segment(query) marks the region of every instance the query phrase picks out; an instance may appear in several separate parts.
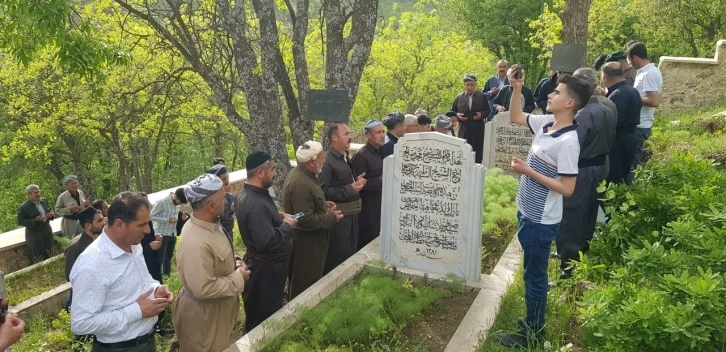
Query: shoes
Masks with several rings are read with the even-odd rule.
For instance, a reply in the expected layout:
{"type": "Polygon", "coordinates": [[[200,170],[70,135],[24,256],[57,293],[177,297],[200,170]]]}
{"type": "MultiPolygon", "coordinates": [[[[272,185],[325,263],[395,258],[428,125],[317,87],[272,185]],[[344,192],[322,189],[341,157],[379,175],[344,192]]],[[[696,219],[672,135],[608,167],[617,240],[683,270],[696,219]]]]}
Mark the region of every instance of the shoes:
{"type": "Polygon", "coordinates": [[[497,336],[498,339],[501,344],[506,347],[528,347],[528,341],[527,337],[519,334],[513,333],[498,333],[497,336]]]}
{"type": "Polygon", "coordinates": [[[159,328],[158,327],[155,331],[157,335],[161,336],[165,336],[172,335],[175,333],[173,329],[159,328]]]}
{"type": "Polygon", "coordinates": [[[550,253],[550,258],[555,259],[559,259],[559,253],[558,255],[557,251],[554,251],[550,253]]]}
{"type": "Polygon", "coordinates": [[[506,347],[532,347],[541,345],[544,340],[544,333],[543,328],[535,332],[527,325],[525,318],[519,317],[517,321],[520,329],[520,333],[500,333],[496,335],[501,344],[506,347]]]}

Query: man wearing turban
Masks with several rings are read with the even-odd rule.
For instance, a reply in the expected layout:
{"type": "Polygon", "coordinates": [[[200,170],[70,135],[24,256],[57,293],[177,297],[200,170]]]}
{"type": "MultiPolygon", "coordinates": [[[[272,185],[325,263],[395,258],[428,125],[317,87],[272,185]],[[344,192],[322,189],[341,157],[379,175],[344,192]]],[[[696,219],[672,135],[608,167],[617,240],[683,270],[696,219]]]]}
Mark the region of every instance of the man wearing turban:
{"type": "Polygon", "coordinates": [[[324,266],[326,259],[330,232],[343,217],[342,213],[336,209],[335,204],[327,201],[318,181],[318,176],[322,171],[325,160],[325,155],[321,143],[309,140],[298,147],[296,153],[297,165],[288,175],[283,186],[282,203],[283,211],[288,214],[303,214],[298,220],[297,227],[290,232],[293,239],[293,253],[290,262],[291,266],[289,291],[290,301],[316,282],[323,276],[324,266]]]}
{"type": "Polygon", "coordinates": [[[85,193],[77,188],[79,187],[77,176],[69,175],[62,181],[67,190],[59,195],[55,207],[56,216],[62,216],[61,229],[62,235],[71,239],[75,236],[77,231],[78,215],[81,211],[90,205],[90,201],[86,197],[85,193]]]}
{"type": "Polygon", "coordinates": [[[383,167],[383,158],[381,150],[385,142],[385,132],[381,120],[373,119],[368,121],[364,128],[367,141],[366,145],[358,151],[352,160],[353,168],[357,174],[363,174],[366,182],[359,193],[362,205],[361,211],[359,214],[359,232],[357,250],[361,249],[374,239],[379,236],[381,220],[382,183],[383,167]]]}
{"type": "Polygon", "coordinates": [[[244,290],[246,281],[251,275],[241,258],[235,257],[232,241],[224,232],[220,223],[225,207],[225,191],[223,181],[214,174],[203,174],[185,187],[185,196],[194,211],[182,230],[180,243],[177,252],[177,266],[182,285],[172,308],[172,319],[180,345],[179,352],[196,352],[200,351],[219,352],[228,347],[230,336],[239,312],[239,296],[244,290]]]}

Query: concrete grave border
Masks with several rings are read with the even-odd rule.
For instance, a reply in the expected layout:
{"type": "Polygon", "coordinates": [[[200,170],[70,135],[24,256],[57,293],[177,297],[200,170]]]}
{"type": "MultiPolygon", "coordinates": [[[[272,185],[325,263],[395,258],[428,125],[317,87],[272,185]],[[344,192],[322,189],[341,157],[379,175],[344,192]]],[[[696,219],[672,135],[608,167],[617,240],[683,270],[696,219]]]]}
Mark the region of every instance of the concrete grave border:
{"type": "MultiPolygon", "coordinates": [[[[516,235],[509,244],[491,275],[482,274],[479,281],[467,281],[466,288],[479,289],[479,292],[446,348],[444,352],[474,352],[485,338],[493,325],[501,303],[502,297],[513,282],[515,274],[521,263],[522,250],[516,235]]],[[[365,247],[286,305],[257,327],[229,346],[224,352],[248,352],[257,351],[263,348],[286,329],[295,323],[299,317],[300,309],[313,307],[337,289],[351,280],[365,267],[367,262],[380,261],[380,237],[365,247]]],[[[404,275],[423,276],[425,272],[404,268],[397,268],[404,275]]],[[[429,274],[432,280],[443,279],[445,275],[429,274]]]]}

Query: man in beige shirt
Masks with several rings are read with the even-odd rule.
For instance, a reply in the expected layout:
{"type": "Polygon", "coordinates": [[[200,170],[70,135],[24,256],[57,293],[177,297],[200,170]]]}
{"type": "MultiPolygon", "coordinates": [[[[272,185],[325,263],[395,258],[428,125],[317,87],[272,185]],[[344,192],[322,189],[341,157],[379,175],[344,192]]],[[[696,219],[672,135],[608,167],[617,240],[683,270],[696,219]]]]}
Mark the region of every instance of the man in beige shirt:
{"type": "Polygon", "coordinates": [[[185,195],[193,210],[192,216],[182,229],[180,243],[177,250],[177,266],[182,285],[172,308],[172,318],[175,330],[180,343],[179,352],[197,352],[201,351],[216,352],[224,350],[229,344],[230,337],[240,309],[239,296],[244,290],[245,282],[250,277],[250,272],[242,261],[234,255],[231,239],[225,235],[220,224],[220,219],[224,211],[225,201],[225,192],[223,183],[216,175],[204,174],[186,186],[185,195]]]}
{"type": "Polygon", "coordinates": [[[76,234],[78,219],[78,213],[90,205],[90,201],[86,197],[85,193],[79,189],[78,178],[73,175],[69,175],[62,181],[67,190],[59,195],[55,207],[55,216],[62,216],[61,229],[62,236],[72,239],[76,234]]]}

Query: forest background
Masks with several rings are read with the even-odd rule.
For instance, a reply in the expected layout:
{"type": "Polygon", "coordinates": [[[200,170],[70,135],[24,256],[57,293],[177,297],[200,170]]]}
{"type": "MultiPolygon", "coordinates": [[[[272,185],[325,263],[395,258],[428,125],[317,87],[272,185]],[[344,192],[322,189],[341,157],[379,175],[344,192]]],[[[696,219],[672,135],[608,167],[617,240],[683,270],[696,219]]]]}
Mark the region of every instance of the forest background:
{"type": "Polygon", "coordinates": [[[61,180],[70,173],[79,176],[82,189],[93,198],[109,199],[122,190],[156,191],[186,183],[211,165],[213,157],[224,157],[230,170],[242,169],[251,145],[267,148],[278,158],[290,155],[295,146],[311,136],[319,141],[323,124],[306,121],[308,89],[339,88],[351,91],[351,126],[358,131],[369,118],[381,118],[394,109],[410,113],[421,107],[432,117],[449,110],[454,96],[461,91],[463,74],[474,73],[482,82],[494,73],[499,57],[528,67],[527,85],[532,88],[547,74],[552,45],[580,36],[588,48],[588,64],[600,54],[623,50],[628,40],[645,40],[653,63],[661,56],[712,57],[715,43],[726,35],[726,9],[719,0],[530,0],[526,1],[480,0],[417,1],[409,0],[356,0],[346,12],[346,2],[311,0],[251,1],[227,10],[237,17],[226,17],[222,2],[161,0],[168,7],[150,8],[152,1],[100,0],[74,2],[70,13],[67,0],[49,1],[59,7],[28,5],[21,0],[0,0],[0,48],[0,115],[0,178],[8,181],[0,190],[0,232],[16,228],[15,211],[25,199],[25,185],[38,184],[52,205],[62,189],[61,180]],[[588,36],[572,32],[573,10],[585,13],[588,36]],[[37,30],[37,18],[61,18],[67,19],[37,30]]]}

